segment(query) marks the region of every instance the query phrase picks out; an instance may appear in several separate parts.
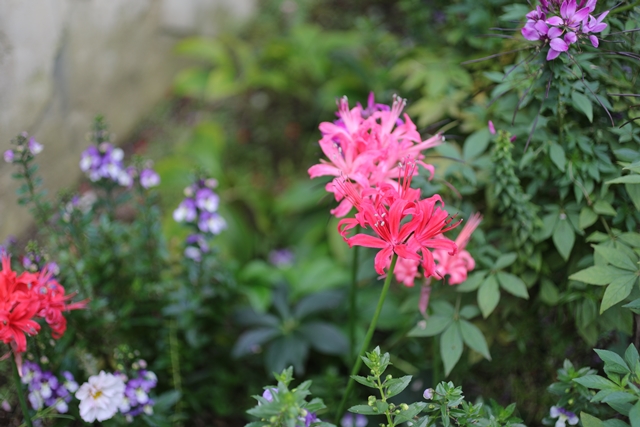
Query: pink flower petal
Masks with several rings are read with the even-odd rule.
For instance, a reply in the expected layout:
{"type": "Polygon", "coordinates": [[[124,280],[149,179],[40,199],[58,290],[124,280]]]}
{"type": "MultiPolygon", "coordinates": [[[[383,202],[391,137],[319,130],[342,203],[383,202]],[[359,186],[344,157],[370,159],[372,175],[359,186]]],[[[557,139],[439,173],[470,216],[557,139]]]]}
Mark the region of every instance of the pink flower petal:
{"type": "Polygon", "coordinates": [[[564,36],[564,40],[567,44],[571,44],[576,42],[577,40],[577,35],[573,32],[569,32],[564,36]]]}
{"type": "Polygon", "coordinates": [[[546,59],[548,61],[552,60],[556,58],[560,55],[560,52],[557,51],[551,48],[550,48],[547,56],[546,59]]]}
{"type": "Polygon", "coordinates": [[[540,20],[535,24],[535,28],[540,34],[541,35],[547,35],[549,28],[545,22],[541,20],[540,20]]]}
{"type": "Polygon", "coordinates": [[[597,36],[591,35],[589,38],[593,46],[596,48],[599,46],[599,40],[597,36]]]}
{"type": "Polygon", "coordinates": [[[536,41],[540,39],[540,36],[538,32],[534,29],[523,27],[521,31],[522,34],[525,39],[532,41],[536,41]]]}
{"type": "Polygon", "coordinates": [[[550,41],[550,45],[552,49],[557,51],[562,52],[568,51],[569,47],[567,43],[563,40],[559,38],[555,38],[550,41]]]}
{"type": "Polygon", "coordinates": [[[546,23],[550,25],[558,26],[559,25],[563,25],[564,23],[563,19],[557,16],[554,16],[546,20],[546,23]]]}
{"type": "Polygon", "coordinates": [[[563,32],[563,30],[559,28],[555,27],[549,29],[547,36],[551,39],[553,39],[561,36],[563,32]]]}

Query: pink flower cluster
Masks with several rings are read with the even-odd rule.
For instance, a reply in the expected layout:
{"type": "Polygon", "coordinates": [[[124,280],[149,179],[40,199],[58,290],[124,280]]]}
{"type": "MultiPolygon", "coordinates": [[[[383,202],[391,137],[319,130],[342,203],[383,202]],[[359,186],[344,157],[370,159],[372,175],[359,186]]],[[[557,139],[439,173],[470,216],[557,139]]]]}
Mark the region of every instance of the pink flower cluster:
{"type": "Polygon", "coordinates": [[[592,14],[596,7],[597,0],[572,0],[541,0],[540,5],[526,15],[527,22],[520,32],[528,40],[534,41],[541,40],[549,44],[550,48],[546,58],[548,61],[556,58],[563,52],[567,52],[572,44],[576,43],[582,38],[588,37],[594,47],[599,47],[599,38],[593,34],[599,33],[606,28],[607,24],[602,22],[610,11],[605,11],[596,19],[592,14]]]}
{"type": "Polygon", "coordinates": [[[417,163],[424,167],[433,175],[434,167],[423,162],[424,156],[421,151],[440,145],[445,138],[439,134],[423,141],[414,124],[405,113],[403,120],[399,117],[406,104],[405,100],[395,96],[391,108],[382,104],[376,104],[371,93],[367,109],[359,104],[350,110],[346,96],[338,101],[338,119],[335,123],[323,122],[319,126],[322,136],[319,144],[327,159],[307,170],[311,178],[328,175],[336,177],[325,186],[327,191],[332,193],[340,204],[330,212],[337,217],[346,216],[354,205],[345,195],[340,182],[348,179],[354,182],[358,191],[386,183],[394,184],[393,179],[398,177],[398,164],[408,157],[416,159],[417,163]]]}
{"type": "Polygon", "coordinates": [[[434,167],[423,162],[422,151],[442,143],[443,137],[438,135],[423,141],[406,113],[401,121],[400,114],[406,102],[395,96],[392,107],[374,103],[373,93],[366,109],[359,105],[350,110],[345,97],[339,101],[338,121],[334,123],[321,123],[320,128],[323,136],[319,143],[329,159],[308,169],[311,179],[325,174],[336,177],[325,187],[341,204],[331,212],[338,217],[346,216],[353,206],[357,211],[355,217],[342,219],[338,225],[338,231],[348,244],[380,249],[375,258],[375,271],[382,275],[389,269],[393,253],[399,257],[394,271],[397,280],[412,287],[421,266],[425,278],[432,277],[442,278],[448,274],[459,284],[466,279],[466,271],[474,268],[474,262],[468,252],[462,250],[479,221],[479,217],[464,229],[456,243],[442,235],[458,225],[443,208],[444,204],[438,194],[422,199],[420,190],[410,188],[412,178],[418,174],[417,168],[422,165],[433,177],[434,167]],[[351,236],[350,231],[359,226],[365,230],[371,230],[373,234],[359,233],[351,236]]]}

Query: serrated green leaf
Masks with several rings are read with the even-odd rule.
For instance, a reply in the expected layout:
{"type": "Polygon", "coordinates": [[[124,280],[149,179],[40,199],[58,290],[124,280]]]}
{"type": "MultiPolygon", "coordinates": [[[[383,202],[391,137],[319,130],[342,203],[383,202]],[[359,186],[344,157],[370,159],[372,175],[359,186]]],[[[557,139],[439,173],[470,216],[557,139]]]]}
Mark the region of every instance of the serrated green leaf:
{"type": "Polygon", "coordinates": [[[449,324],[453,322],[453,318],[441,315],[434,314],[427,319],[418,323],[408,334],[408,336],[413,337],[428,337],[440,334],[449,324]]]}
{"type": "Polygon", "coordinates": [[[565,261],[569,258],[572,249],[575,242],[575,233],[573,229],[566,218],[560,218],[552,236],[552,239],[556,248],[565,261]]]}
{"type": "Polygon", "coordinates": [[[638,265],[631,260],[625,253],[620,250],[613,248],[600,245],[596,245],[594,248],[597,254],[601,256],[610,264],[617,267],[634,272],[638,270],[638,265]]]}
{"type": "Polygon", "coordinates": [[[402,392],[409,384],[412,378],[411,374],[400,378],[392,379],[386,382],[388,389],[386,396],[391,397],[396,395],[402,392]]]}
{"type": "Polygon", "coordinates": [[[586,115],[590,122],[593,122],[593,107],[588,97],[581,93],[574,90],[571,95],[572,100],[575,107],[586,115]]]}
{"type": "Polygon", "coordinates": [[[462,338],[465,344],[477,352],[483,355],[486,359],[491,360],[491,358],[485,337],[480,329],[470,322],[460,318],[459,323],[462,338]]]}
{"type": "Polygon", "coordinates": [[[614,208],[613,208],[611,204],[603,200],[599,200],[594,203],[593,208],[594,212],[598,214],[603,215],[615,216],[616,212],[614,208]]]}
{"type": "Polygon", "coordinates": [[[563,172],[565,171],[566,159],[565,153],[563,148],[559,144],[555,143],[551,143],[549,150],[549,155],[553,163],[563,172]]]}
{"type": "Polygon", "coordinates": [[[505,253],[500,256],[496,261],[493,267],[494,270],[497,270],[502,269],[511,265],[517,258],[517,254],[515,253],[505,253]]]}
{"type": "Polygon", "coordinates": [[[583,427],[604,427],[604,423],[599,419],[585,412],[581,412],[580,414],[580,418],[583,427]]]}
{"type": "Polygon", "coordinates": [[[575,379],[571,380],[588,388],[600,390],[618,390],[619,388],[617,385],[608,379],[605,378],[598,375],[586,375],[575,379]]]}
{"type": "Polygon", "coordinates": [[[621,356],[614,352],[608,350],[598,349],[593,349],[603,361],[605,364],[604,368],[605,372],[610,376],[611,373],[616,374],[625,375],[631,372],[627,364],[622,358],[621,356]]]}
{"type": "Polygon", "coordinates": [[[571,275],[569,279],[583,282],[594,285],[607,285],[617,278],[618,278],[629,273],[628,272],[607,266],[592,266],[571,275]]]}
{"type": "Polygon", "coordinates": [[[441,336],[440,343],[440,351],[445,370],[445,376],[448,376],[451,371],[460,359],[463,348],[463,341],[459,326],[455,321],[445,330],[441,336]]]}
{"type": "Polygon", "coordinates": [[[489,275],[481,285],[478,291],[477,296],[478,305],[482,313],[484,318],[487,318],[494,310],[500,299],[500,293],[498,284],[495,275],[489,275]]]}
{"type": "Polygon", "coordinates": [[[515,296],[526,299],[529,299],[529,296],[526,285],[520,278],[512,274],[504,272],[498,272],[497,277],[498,281],[503,289],[515,296]]]}
{"type": "Polygon", "coordinates": [[[598,218],[597,214],[589,207],[585,205],[581,211],[579,217],[578,225],[581,230],[583,230],[594,224],[598,218]]]}
{"type": "Polygon", "coordinates": [[[638,277],[634,274],[629,274],[629,275],[620,277],[612,281],[607,287],[604,293],[600,309],[600,314],[612,306],[628,297],[638,277]]]}

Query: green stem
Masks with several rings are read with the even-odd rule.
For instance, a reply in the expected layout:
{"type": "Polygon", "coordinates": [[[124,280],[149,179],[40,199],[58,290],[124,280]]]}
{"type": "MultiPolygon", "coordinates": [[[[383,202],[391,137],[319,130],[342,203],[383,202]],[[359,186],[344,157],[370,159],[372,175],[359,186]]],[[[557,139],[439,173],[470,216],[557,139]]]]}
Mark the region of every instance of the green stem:
{"type": "Polygon", "coordinates": [[[28,427],[33,427],[24,395],[22,391],[22,385],[20,376],[18,370],[17,363],[15,358],[15,354],[13,354],[12,361],[14,379],[16,386],[16,390],[18,395],[18,399],[22,410],[25,422],[28,427]]]}
{"type": "MultiPolygon", "coordinates": [[[[349,300],[349,328],[350,350],[349,354],[352,364],[355,356],[356,342],[356,321],[357,317],[356,304],[357,280],[358,272],[359,246],[355,246],[353,252],[351,284],[350,283],[349,300]]],[[[357,227],[356,235],[359,231],[359,224],[357,227]]]]}
{"type": "Polygon", "coordinates": [[[347,401],[353,389],[355,382],[353,377],[358,373],[363,362],[362,358],[369,345],[376,327],[376,325],[392,280],[393,274],[397,259],[397,254],[394,253],[387,274],[374,315],[371,321],[363,343],[361,349],[355,362],[344,394],[336,414],[335,424],[339,425],[347,401]]]}
{"type": "MultiPolygon", "coordinates": [[[[182,381],[180,369],[179,350],[179,345],[178,341],[176,320],[172,319],[169,322],[169,345],[171,364],[173,388],[182,394],[182,381]]],[[[176,414],[180,414],[182,407],[182,399],[181,396],[176,404],[176,408],[175,410],[176,414]]],[[[174,418],[173,423],[174,426],[178,427],[182,425],[178,418],[174,418]]]]}
{"type": "Polygon", "coordinates": [[[611,15],[618,13],[624,12],[628,10],[630,10],[640,5],[640,0],[637,1],[631,4],[617,8],[611,11],[610,14],[611,15]]]}

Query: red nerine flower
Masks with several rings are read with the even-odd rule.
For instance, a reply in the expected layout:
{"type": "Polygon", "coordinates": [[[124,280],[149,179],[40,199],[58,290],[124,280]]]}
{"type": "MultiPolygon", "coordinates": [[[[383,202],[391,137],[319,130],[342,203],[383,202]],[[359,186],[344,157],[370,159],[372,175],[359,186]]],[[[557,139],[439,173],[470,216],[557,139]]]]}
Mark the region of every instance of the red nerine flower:
{"type": "Polygon", "coordinates": [[[57,339],[61,337],[66,329],[66,320],[61,312],[87,307],[87,300],[75,303],[67,303],[75,294],[65,295],[65,290],[52,276],[46,268],[38,273],[23,272],[19,277],[11,268],[9,255],[2,254],[2,271],[0,271],[0,341],[10,345],[15,355],[20,372],[21,354],[27,350],[26,335],[35,335],[40,331],[41,325],[34,319],[43,318],[52,329],[52,336],[57,339]]]}

